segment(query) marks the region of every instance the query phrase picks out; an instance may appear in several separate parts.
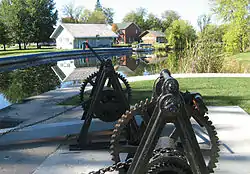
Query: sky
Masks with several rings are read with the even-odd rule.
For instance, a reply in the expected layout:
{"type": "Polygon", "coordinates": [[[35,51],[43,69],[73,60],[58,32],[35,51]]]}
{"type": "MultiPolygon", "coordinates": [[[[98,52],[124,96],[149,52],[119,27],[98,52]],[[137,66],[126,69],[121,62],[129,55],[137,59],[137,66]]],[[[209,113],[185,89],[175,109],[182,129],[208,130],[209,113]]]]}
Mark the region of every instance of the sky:
{"type": "MultiPolygon", "coordinates": [[[[197,29],[198,28],[197,23],[197,19],[199,15],[206,14],[210,13],[210,9],[211,7],[209,4],[209,0],[122,0],[124,1],[118,0],[100,0],[102,6],[106,7],[113,8],[115,12],[114,18],[114,22],[117,23],[122,22],[123,17],[129,12],[136,9],[137,8],[142,7],[147,9],[148,13],[153,13],[157,15],[160,17],[162,13],[166,10],[173,10],[178,12],[182,19],[187,20],[197,29]]],[[[95,6],[96,2],[96,0],[54,0],[55,4],[56,2],[56,7],[59,11],[59,17],[63,15],[62,14],[63,5],[73,2],[76,6],[81,6],[87,9],[89,9],[93,10],[95,6]]]]}

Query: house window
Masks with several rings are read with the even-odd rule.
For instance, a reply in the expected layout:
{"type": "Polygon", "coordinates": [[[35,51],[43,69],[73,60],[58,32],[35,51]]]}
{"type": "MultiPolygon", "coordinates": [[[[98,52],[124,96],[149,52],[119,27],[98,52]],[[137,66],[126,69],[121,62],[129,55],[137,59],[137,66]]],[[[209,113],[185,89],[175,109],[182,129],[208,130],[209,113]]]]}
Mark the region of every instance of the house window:
{"type": "Polygon", "coordinates": [[[136,34],[138,34],[138,30],[136,28],[136,34]]]}

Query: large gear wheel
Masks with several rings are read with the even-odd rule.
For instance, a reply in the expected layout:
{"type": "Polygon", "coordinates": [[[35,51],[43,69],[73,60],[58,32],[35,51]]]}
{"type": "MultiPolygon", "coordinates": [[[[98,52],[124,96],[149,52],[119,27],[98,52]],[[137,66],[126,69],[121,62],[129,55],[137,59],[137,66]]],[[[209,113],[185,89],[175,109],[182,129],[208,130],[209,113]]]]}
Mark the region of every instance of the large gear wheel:
{"type": "MultiPolygon", "coordinates": [[[[153,112],[155,105],[154,99],[149,102],[141,102],[138,106],[138,104],[128,112],[121,117],[115,127],[113,131],[113,135],[111,137],[111,144],[110,148],[112,157],[112,160],[116,163],[127,159],[133,157],[134,154],[138,146],[147,125],[149,119],[153,112]],[[131,119],[136,119],[139,128],[137,132],[132,132],[132,134],[137,136],[138,141],[132,143],[128,141],[123,141],[126,140],[130,133],[126,129],[131,119]],[[136,118],[140,116],[140,119],[136,118]],[[138,122],[139,119],[142,122],[138,122]]],[[[205,161],[207,161],[207,155],[209,157],[207,164],[208,169],[210,173],[213,173],[213,170],[216,166],[218,156],[219,148],[217,133],[214,126],[213,126],[211,121],[209,120],[208,116],[203,116],[199,116],[199,124],[203,124],[201,126],[197,126],[194,130],[197,134],[198,130],[203,130],[209,139],[210,144],[209,148],[203,149],[201,148],[201,151],[204,156],[205,161]],[[203,153],[207,152],[208,154],[203,153]]],[[[177,134],[175,128],[169,136],[174,135],[171,139],[173,138],[176,146],[181,144],[178,143],[179,138],[178,133],[177,134]]],[[[201,143],[200,147],[204,147],[201,143]]],[[[179,149],[183,150],[182,148],[179,149]]]]}
{"type": "MultiPolygon", "coordinates": [[[[119,96],[115,90],[111,87],[110,83],[110,79],[108,78],[106,82],[105,86],[101,94],[101,99],[98,104],[98,110],[96,110],[94,114],[94,118],[98,118],[103,121],[106,122],[110,122],[117,121],[125,111],[124,104],[120,102],[119,96]]],[[[93,89],[97,86],[96,81],[99,74],[99,72],[94,72],[96,73],[91,74],[83,83],[80,90],[80,99],[84,111],[83,115],[85,115],[90,105],[92,98],[91,98],[93,94],[93,89]]],[[[122,84],[122,89],[126,98],[127,98],[128,102],[130,102],[131,98],[131,88],[129,84],[125,78],[121,75],[119,73],[115,72],[115,74],[119,80],[122,84]]]]}

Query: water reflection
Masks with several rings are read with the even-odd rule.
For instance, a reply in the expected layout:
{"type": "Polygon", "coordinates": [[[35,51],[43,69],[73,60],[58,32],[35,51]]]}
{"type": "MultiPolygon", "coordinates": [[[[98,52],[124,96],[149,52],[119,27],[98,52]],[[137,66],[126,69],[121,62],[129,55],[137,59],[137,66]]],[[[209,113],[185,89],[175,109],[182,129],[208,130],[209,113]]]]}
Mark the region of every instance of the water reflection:
{"type": "MultiPolygon", "coordinates": [[[[72,86],[80,85],[82,81],[92,73],[98,70],[98,67],[100,64],[99,60],[95,58],[84,58],[80,59],[75,59],[69,60],[59,61],[55,63],[44,64],[39,66],[16,70],[10,72],[6,72],[0,73],[0,109],[4,108],[12,103],[22,102],[26,98],[37,95],[58,88],[62,88],[72,86]]],[[[166,52],[148,52],[146,53],[136,53],[131,56],[109,57],[105,57],[112,59],[115,70],[119,72],[125,76],[146,75],[152,74],[156,72],[159,62],[163,61],[167,59],[166,52]]]]}
{"type": "Polygon", "coordinates": [[[9,102],[14,103],[20,102],[24,99],[28,97],[38,95],[42,93],[46,92],[60,86],[60,82],[59,80],[51,68],[52,64],[48,64],[46,65],[42,65],[38,67],[30,67],[26,69],[9,72],[0,73],[0,92],[8,101],[8,102],[4,102],[4,100],[0,100],[2,104],[1,108],[9,102]]]}
{"type": "Polygon", "coordinates": [[[74,59],[70,60],[58,61],[56,65],[51,67],[53,68],[52,69],[56,75],[57,75],[61,82],[72,82],[73,80],[73,84],[77,81],[82,81],[80,80],[84,79],[91,73],[98,70],[96,67],[100,65],[100,63],[98,59],[96,58],[83,58],[81,59],[74,59]]]}

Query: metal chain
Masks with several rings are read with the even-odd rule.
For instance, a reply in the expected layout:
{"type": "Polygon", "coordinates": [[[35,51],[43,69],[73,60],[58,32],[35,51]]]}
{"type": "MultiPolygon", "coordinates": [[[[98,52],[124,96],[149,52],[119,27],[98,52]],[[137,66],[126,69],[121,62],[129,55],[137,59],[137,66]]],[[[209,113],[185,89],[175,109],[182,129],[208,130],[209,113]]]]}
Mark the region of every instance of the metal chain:
{"type": "MultiPolygon", "coordinates": [[[[97,171],[93,171],[88,174],[105,174],[106,172],[110,172],[122,170],[126,173],[125,171],[129,168],[132,163],[133,159],[134,158],[130,158],[124,162],[119,162],[110,166],[103,168],[97,171]]],[[[167,148],[158,148],[160,149],[155,149],[153,152],[153,157],[150,159],[155,159],[167,153],[170,156],[175,156],[182,159],[186,161],[184,154],[179,151],[175,149],[167,148]]]]}
{"type": "Polygon", "coordinates": [[[27,128],[38,124],[43,123],[47,121],[57,117],[63,114],[76,108],[80,106],[81,105],[83,104],[81,102],[80,104],[73,107],[67,109],[63,111],[52,116],[45,119],[41,120],[28,124],[20,126],[17,127],[9,130],[0,134],[0,138],[10,133],[16,132],[25,128],[27,128]]]}
{"type": "Polygon", "coordinates": [[[107,172],[111,172],[115,171],[124,170],[128,169],[129,167],[132,163],[133,158],[131,158],[129,159],[124,162],[120,162],[116,164],[114,164],[110,166],[103,168],[97,171],[93,171],[88,174],[105,174],[107,172]]]}

